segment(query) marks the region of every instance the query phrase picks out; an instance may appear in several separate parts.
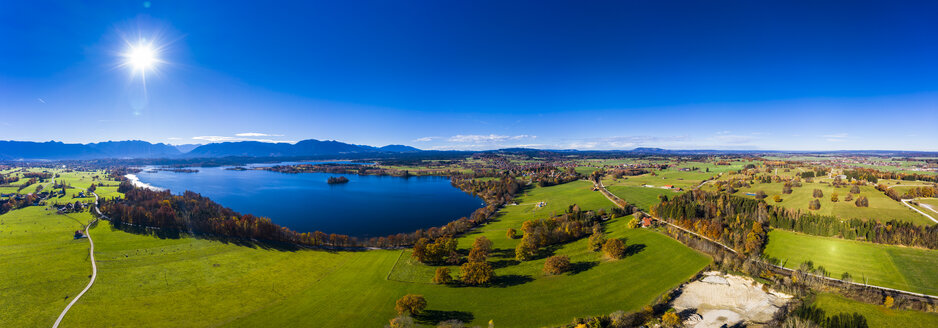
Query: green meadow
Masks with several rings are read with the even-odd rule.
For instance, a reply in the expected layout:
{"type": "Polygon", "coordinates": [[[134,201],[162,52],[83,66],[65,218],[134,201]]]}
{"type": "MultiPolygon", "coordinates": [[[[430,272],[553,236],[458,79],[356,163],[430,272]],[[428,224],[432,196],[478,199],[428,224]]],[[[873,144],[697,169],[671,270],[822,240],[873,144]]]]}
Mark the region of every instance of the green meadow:
{"type": "Polygon", "coordinates": [[[87,283],[92,269],[88,257],[88,240],[77,240],[73,238],[74,231],[80,229],[93,218],[87,213],[60,215],[43,207],[36,206],[8,212],[0,217],[0,294],[0,327],[28,327],[51,326],[60,312],[87,283]]]}
{"type": "Polygon", "coordinates": [[[675,191],[657,188],[634,186],[612,185],[614,186],[607,186],[608,191],[631,204],[632,204],[645,211],[649,211],[651,207],[659,202],[659,195],[664,195],[671,197],[680,194],[675,191]]]}
{"type": "Polygon", "coordinates": [[[874,285],[934,295],[938,295],[938,251],[886,245],[801,234],[782,230],[771,230],[769,234],[769,239],[764,251],[766,255],[777,258],[783,262],[786,267],[797,269],[802,262],[812,260],[815,267],[822,266],[829,272],[831,277],[840,278],[843,272],[849,272],[854,281],[874,285]]]}
{"type": "Polygon", "coordinates": [[[820,293],[815,298],[814,305],[824,310],[827,316],[835,315],[839,313],[858,313],[866,318],[869,327],[874,328],[898,327],[909,328],[923,328],[938,327],[938,314],[916,311],[890,309],[880,305],[873,305],[848,299],[840,295],[827,293],[820,293]]]}
{"type": "MultiPolygon", "coordinates": [[[[632,255],[614,262],[586,249],[585,239],[549,248],[549,253],[569,255],[574,265],[574,272],[558,276],[542,275],[543,258],[521,263],[514,262],[514,247],[519,240],[506,237],[508,227],[520,229],[522,221],[561,213],[574,203],[585,209],[607,208],[612,205],[585,180],[562,185],[527,189],[517,200],[518,205],[506,206],[493,222],[459,238],[460,248],[467,249],[474,238],[483,234],[493,241],[496,250],[490,258],[499,278],[489,287],[458,287],[429,284],[428,275],[436,268],[412,261],[407,250],[330,251],[257,244],[244,244],[188,237],[166,238],[129,233],[114,228],[106,220],[91,230],[98,267],[97,282],[66,316],[62,327],[115,326],[135,326],[144,321],[148,326],[177,327],[230,326],[235,327],[279,326],[354,327],[382,327],[394,314],[394,301],[407,293],[424,294],[429,304],[426,312],[416,318],[421,325],[433,325],[443,320],[456,319],[484,326],[491,320],[499,327],[524,327],[564,324],[576,317],[609,313],[618,310],[635,311],[691,277],[710,263],[710,258],[654,231],[625,228],[629,216],[612,220],[604,224],[609,237],[622,238],[638,250],[632,255]]],[[[69,299],[84,287],[90,273],[86,240],[72,240],[72,233],[91,218],[86,212],[78,215],[57,215],[41,207],[31,207],[2,215],[0,259],[18,264],[2,267],[4,295],[0,308],[0,326],[45,326],[51,324],[69,299]]],[[[62,175],[76,186],[90,182],[91,174],[62,175]]]]}
{"type": "Polygon", "coordinates": [[[736,195],[744,197],[754,198],[754,196],[746,194],[763,191],[769,196],[765,200],[768,204],[807,211],[809,203],[814,199],[813,194],[813,189],[820,189],[824,195],[819,199],[820,209],[812,212],[823,215],[828,215],[846,219],[871,219],[886,221],[895,219],[923,225],[930,225],[934,222],[885,195],[871,186],[860,186],[860,193],[853,195],[854,199],[861,195],[869,199],[869,207],[856,207],[853,201],[844,201],[845,196],[850,192],[850,186],[837,188],[826,184],[816,182],[814,183],[803,183],[802,187],[792,188],[793,192],[789,194],[782,194],[783,183],[756,183],[747,188],[740,188],[736,195]],[[831,195],[836,192],[839,197],[838,202],[832,202],[831,195]],[[782,201],[778,203],[774,202],[773,195],[781,195],[782,201]]]}

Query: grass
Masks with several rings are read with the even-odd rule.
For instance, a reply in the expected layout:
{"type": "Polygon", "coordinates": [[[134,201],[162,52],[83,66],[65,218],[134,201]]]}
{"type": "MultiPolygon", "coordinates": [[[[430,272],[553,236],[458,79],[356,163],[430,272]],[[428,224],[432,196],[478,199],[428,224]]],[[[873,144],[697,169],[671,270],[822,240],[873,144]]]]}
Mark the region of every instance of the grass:
{"type": "Polygon", "coordinates": [[[808,205],[814,199],[812,195],[814,189],[820,189],[824,195],[819,200],[821,205],[820,209],[812,212],[823,215],[828,215],[846,219],[874,219],[882,221],[896,220],[907,221],[922,225],[928,225],[935,224],[931,220],[893,200],[871,186],[860,186],[860,194],[853,196],[855,200],[859,196],[866,196],[869,201],[869,207],[863,208],[855,206],[853,201],[844,201],[845,196],[850,192],[850,186],[838,188],[816,182],[814,183],[803,183],[802,187],[794,187],[792,194],[782,194],[783,183],[757,183],[748,188],[740,188],[736,195],[744,197],[755,198],[746,193],[755,193],[760,190],[765,192],[769,197],[765,200],[769,205],[773,205],[808,211],[808,205]],[[831,195],[836,192],[839,196],[839,202],[831,202],[831,195]],[[771,199],[775,195],[781,195],[782,201],[778,204],[771,199]]]}
{"type": "Polygon", "coordinates": [[[59,215],[42,207],[28,207],[20,210],[15,210],[0,216],[0,278],[0,316],[0,327],[26,327],[51,326],[60,312],[67,304],[87,283],[91,270],[88,254],[88,240],[73,240],[73,233],[91,220],[91,216],[86,213],[59,215]]]}
{"type": "Polygon", "coordinates": [[[822,266],[829,272],[831,277],[839,278],[843,272],[849,272],[854,281],[880,286],[933,295],[938,295],[938,251],[876,244],[864,242],[814,236],[779,230],[769,231],[769,242],[765,249],[765,254],[782,260],[786,267],[797,268],[802,262],[810,260],[814,262],[815,267],[822,266]]]}
{"type": "MultiPolygon", "coordinates": [[[[704,268],[711,259],[653,231],[625,229],[626,217],[609,222],[606,228],[611,237],[626,238],[629,245],[645,245],[638,252],[622,260],[609,261],[586,249],[586,239],[556,247],[552,252],[571,256],[579,273],[547,277],[540,273],[544,259],[521,263],[501,262],[497,272],[502,278],[492,287],[452,287],[427,284],[424,274],[434,268],[410,262],[406,251],[390,250],[347,252],[279,248],[261,245],[244,245],[187,237],[167,239],[124,232],[104,221],[92,230],[99,272],[95,286],[73,307],[63,322],[63,327],[110,326],[134,326],[142,322],[154,327],[257,326],[380,327],[394,316],[394,301],[408,292],[425,295],[429,303],[426,313],[416,318],[426,326],[447,319],[457,319],[481,326],[492,320],[498,327],[522,327],[563,324],[578,316],[605,314],[617,310],[636,310],[704,268]],[[389,273],[401,280],[388,280],[389,273]]],[[[91,270],[87,258],[87,241],[71,241],[71,232],[90,216],[81,213],[76,221],[35,206],[0,216],[5,225],[0,225],[0,255],[4,261],[0,274],[14,278],[1,280],[0,326],[49,326],[65,305],[64,295],[73,295],[85,285],[91,270]]],[[[519,227],[524,220],[560,213],[574,202],[584,209],[608,208],[612,204],[583,180],[562,185],[529,189],[518,199],[519,205],[505,207],[495,221],[460,239],[461,247],[466,248],[476,236],[485,235],[494,241],[495,249],[513,249],[516,242],[504,236],[506,227],[519,227]],[[538,209],[533,204],[544,200],[548,205],[538,209]]],[[[491,261],[506,261],[510,252],[499,251],[491,261]]],[[[85,180],[79,175],[73,186],[85,180]]]]}
{"type": "Polygon", "coordinates": [[[628,202],[646,211],[650,210],[650,207],[659,203],[658,195],[667,195],[669,198],[679,194],[673,191],[658,188],[654,188],[631,186],[625,186],[617,185],[608,187],[607,188],[611,193],[628,202]]]}
{"type": "Polygon", "coordinates": [[[938,327],[938,314],[915,311],[889,309],[882,306],[869,304],[848,299],[839,295],[827,293],[821,293],[816,296],[814,305],[824,310],[828,316],[835,315],[839,313],[858,313],[866,318],[869,327],[875,328],[884,327],[902,327],[915,328],[938,327]]]}

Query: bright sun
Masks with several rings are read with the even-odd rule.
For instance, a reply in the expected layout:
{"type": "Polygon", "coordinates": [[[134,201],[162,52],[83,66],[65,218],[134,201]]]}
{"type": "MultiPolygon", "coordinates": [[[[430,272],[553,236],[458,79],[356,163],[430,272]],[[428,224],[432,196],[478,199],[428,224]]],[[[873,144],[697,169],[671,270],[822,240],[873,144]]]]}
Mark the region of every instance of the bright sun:
{"type": "Polygon", "coordinates": [[[154,67],[159,61],[156,51],[152,44],[140,42],[136,45],[132,45],[124,55],[125,59],[125,65],[132,67],[136,71],[145,72],[154,68],[154,67]]]}

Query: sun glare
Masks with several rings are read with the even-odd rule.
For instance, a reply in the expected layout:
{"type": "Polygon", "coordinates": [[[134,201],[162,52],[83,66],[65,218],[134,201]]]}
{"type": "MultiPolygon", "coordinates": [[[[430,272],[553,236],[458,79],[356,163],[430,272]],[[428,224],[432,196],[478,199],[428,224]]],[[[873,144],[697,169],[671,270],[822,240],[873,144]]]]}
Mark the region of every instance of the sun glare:
{"type": "Polygon", "coordinates": [[[140,70],[144,70],[152,68],[156,60],[156,54],[151,45],[140,45],[132,48],[127,59],[129,64],[135,69],[140,70]]]}
{"type": "Polygon", "coordinates": [[[160,61],[158,54],[157,48],[151,43],[142,40],[136,44],[129,45],[125,53],[123,53],[124,61],[123,65],[132,68],[134,72],[143,74],[147,72],[155,69],[155,67],[160,61]]]}

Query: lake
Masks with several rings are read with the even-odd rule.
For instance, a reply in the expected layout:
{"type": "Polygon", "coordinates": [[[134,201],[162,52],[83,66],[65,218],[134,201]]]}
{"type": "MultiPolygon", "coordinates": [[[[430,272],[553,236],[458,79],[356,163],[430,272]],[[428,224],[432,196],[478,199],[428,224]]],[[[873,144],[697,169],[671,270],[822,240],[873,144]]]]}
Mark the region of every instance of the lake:
{"type": "Polygon", "coordinates": [[[476,209],[483,206],[483,201],[452,186],[448,177],[408,177],[343,175],[324,173],[311,173],[289,174],[258,170],[235,171],[220,167],[208,168],[200,167],[198,173],[182,173],[163,171],[152,172],[150,167],[137,174],[140,181],[159,188],[169,189],[175,194],[180,194],[186,190],[194,191],[238,212],[271,218],[273,222],[299,232],[312,232],[317,230],[327,233],[347,234],[358,237],[373,237],[414,231],[442,225],[464,216],[468,216],[476,209]],[[350,182],[343,184],[326,184],[330,176],[345,176],[350,182]]]}

